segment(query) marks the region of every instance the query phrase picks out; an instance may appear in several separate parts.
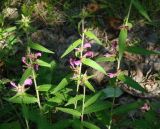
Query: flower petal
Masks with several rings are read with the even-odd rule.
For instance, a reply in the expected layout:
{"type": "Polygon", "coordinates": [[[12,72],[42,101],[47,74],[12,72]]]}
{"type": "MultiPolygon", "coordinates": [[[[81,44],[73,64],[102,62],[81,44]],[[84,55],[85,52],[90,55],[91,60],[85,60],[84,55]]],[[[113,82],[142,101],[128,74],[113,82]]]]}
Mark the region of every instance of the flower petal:
{"type": "Polygon", "coordinates": [[[25,65],[26,63],[26,57],[22,57],[22,61],[25,65]]]}
{"type": "Polygon", "coordinates": [[[42,53],[40,52],[36,52],[38,53],[35,53],[36,58],[39,57],[43,56],[42,55],[42,53]]]}
{"type": "Polygon", "coordinates": [[[89,43],[85,43],[83,47],[86,48],[91,48],[91,44],[89,43]]]}
{"type": "Polygon", "coordinates": [[[24,86],[27,85],[32,85],[32,79],[29,78],[24,81],[24,86]]]}
{"type": "Polygon", "coordinates": [[[84,56],[87,57],[92,57],[93,59],[94,53],[91,51],[89,51],[85,53],[84,56]]]}
{"type": "Polygon", "coordinates": [[[81,63],[81,61],[79,60],[75,60],[74,63],[76,66],[80,65],[81,63]]]}
{"type": "Polygon", "coordinates": [[[108,73],[108,76],[111,78],[113,78],[117,76],[117,73],[108,73]]]}
{"type": "Polygon", "coordinates": [[[17,86],[14,82],[10,82],[11,86],[12,86],[16,88],[17,86]]]}

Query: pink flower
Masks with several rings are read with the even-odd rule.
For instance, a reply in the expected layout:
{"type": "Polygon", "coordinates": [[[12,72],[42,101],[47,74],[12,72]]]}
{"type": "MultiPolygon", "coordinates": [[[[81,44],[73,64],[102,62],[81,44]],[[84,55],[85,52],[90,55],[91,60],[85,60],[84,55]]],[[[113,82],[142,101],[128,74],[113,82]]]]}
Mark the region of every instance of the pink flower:
{"type": "Polygon", "coordinates": [[[113,78],[117,76],[117,73],[108,73],[109,78],[113,78]]]}
{"type": "Polygon", "coordinates": [[[90,43],[86,43],[82,46],[85,48],[91,48],[91,44],[90,43]]]}
{"type": "Polygon", "coordinates": [[[142,112],[149,111],[150,109],[150,108],[149,104],[145,103],[144,104],[141,108],[140,108],[142,112]]]}
{"type": "Polygon", "coordinates": [[[42,53],[38,52],[34,54],[25,55],[27,56],[23,57],[22,58],[22,62],[28,67],[32,66],[30,65],[32,64],[27,63],[27,59],[31,59],[33,63],[34,68],[37,70],[38,70],[38,66],[39,67],[37,63],[36,65],[36,62],[37,58],[42,56],[42,53]]]}
{"type": "Polygon", "coordinates": [[[11,86],[13,86],[15,89],[17,87],[15,83],[14,82],[10,82],[11,86]]]}
{"type": "Polygon", "coordinates": [[[28,85],[28,86],[32,85],[32,81],[29,77],[28,79],[26,79],[22,85],[18,84],[17,86],[14,82],[10,82],[11,86],[13,86],[14,90],[18,93],[24,93],[26,90],[25,86],[28,85]]]}
{"type": "Polygon", "coordinates": [[[75,67],[80,65],[81,63],[81,61],[79,60],[75,60],[77,59],[70,58],[70,60],[69,61],[72,68],[76,68],[75,67]]]}
{"type": "Polygon", "coordinates": [[[26,57],[22,57],[22,61],[24,64],[28,64],[26,62],[26,57]]]}
{"type": "Polygon", "coordinates": [[[38,52],[39,53],[35,53],[36,58],[43,56],[42,55],[42,53],[38,52]]]}
{"type": "Polygon", "coordinates": [[[87,57],[92,57],[93,59],[94,53],[91,51],[89,51],[85,53],[84,56],[87,57]]]}
{"type": "MultiPolygon", "coordinates": [[[[91,44],[90,43],[86,43],[83,45],[83,49],[90,48],[91,48],[91,44]]],[[[75,48],[75,50],[80,51],[82,49],[78,48],[75,48]]]]}
{"type": "Polygon", "coordinates": [[[30,85],[28,86],[32,85],[32,79],[29,78],[25,80],[23,85],[25,86],[26,85],[30,85]]]}

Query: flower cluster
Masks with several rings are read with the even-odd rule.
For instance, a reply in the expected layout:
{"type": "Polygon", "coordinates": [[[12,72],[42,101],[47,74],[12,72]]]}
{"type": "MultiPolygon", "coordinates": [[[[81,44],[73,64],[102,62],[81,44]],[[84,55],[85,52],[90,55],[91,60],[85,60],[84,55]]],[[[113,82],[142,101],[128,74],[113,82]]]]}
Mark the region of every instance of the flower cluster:
{"type": "Polygon", "coordinates": [[[30,59],[33,63],[33,66],[37,71],[39,66],[36,62],[37,58],[42,56],[43,55],[39,52],[34,54],[29,54],[24,57],[22,57],[22,61],[27,67],[31,67],[31,64],[27,62],[29,62],[30,59]]]}
{"type": "Polygon", "coordinates": [[[70,58],[69,62],[70,64],[71,69],[74,71],[74,77],[78,77],[77,76],[79,72],[79,66],[81,65],[81,61],[82,59],[80,58],[93,58],[94,56],[94,55],[93,51],[87,49],[91,48],[91,44],[88,42],[84,44],[83,47],[75,48],[76,52],[76,56],[78,57],[74,58],[70,58]],[[80,53],[83,53],[82,57],[79,57],[80,53]]]}
{"type": "Polygon", "coordinates": [[[27,90],[25,86],[31,86],[32,84],[32,79],[28,78],[29,79],[26,79],[22,85],[18,84],[17,86],[14,82],[10,82],[11,86],[15,89],[13,90],[16,91],[16,92],[21,94],[22,93],[23,93],[27,90]]]}

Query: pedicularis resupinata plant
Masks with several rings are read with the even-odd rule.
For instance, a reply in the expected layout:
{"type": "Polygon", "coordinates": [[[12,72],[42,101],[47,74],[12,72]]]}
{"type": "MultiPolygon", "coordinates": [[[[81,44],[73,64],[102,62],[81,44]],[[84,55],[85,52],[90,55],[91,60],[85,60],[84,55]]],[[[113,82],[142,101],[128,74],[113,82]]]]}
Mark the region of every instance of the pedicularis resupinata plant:
{"type": "MultiPolygon", "coordinates": [[[[146,92],[146,89],[144,88],[130,77],[126,75],[124,71],[121,68],[124,52],[128,52],[134,54],[148,55],[151,54],[160,54],[160,52],[147,50],[134,46],[127,45],[127,35],[133,25],[129,22],[130,12],[133,4],[138,10],[149,22],[151,21],[146,12],[137,0],[131,0],[128,13],[123,22],[123,25],[119,27],[120,32],[118,38],[118,40],[111,42],[111,49],[101,57],[96,57],[92,48],[95,44],[103,47],[103,43],[101,41],[92,31],[92,30],[86,27],[85,21],[88,17],[85,8],[81,10],[80,19],[81,19],[78,25],[80,38],[73,42],[61,56],[62,61],[65,57],[69,56],[68,67],[70,71],[61,78],[61,81],[57,83],[54,79],[56,69],[58,63],[52,59],[46,60],[46,57],[50,57],[54,52],[43,46],[38,43],[33,42],[30,37],[32,32],[31,20],[30,15],[22,14],[21,19],[16,23],[19,27],[18,29],[23,32],[26,38],[25,43],[26,47],[25,52],[21,59],[23,73],[21,79],[17,80],[13,80],[9,82],[11,92],[8,93],[8,99],[6,96],[5,100],[14,104],[16,114],[19,119],[21,127],[28,129],[36,128],[41,129],[86,129],[84,128],[93,129],[117,129],[119,128],[118,124],[127,127],[128,123],[134,126],[137,121],[136,120],[130,121],[122,115],[134,109],[139,109],[145,112],[152,110],[148,103],[144,103],[144,101],[140,100],[139,101],[123,105],[116,105],[116,98],[122,95],[121,85],[125,84],[130,87],[141,92],[146,92]],[[105,89],[98,90],[92,80],[95,75],[89,72],[89,68],[96,70],[104,74],[110,80],[108,85],[105,89]],[[108,72],[99,64],[102,62],[113,62],[117,65],[113,72],[108,72]]],[[[143,117],[149,121],[149,116],[143,117]]],[[[155,129],[158,125],[155,120],[155,129]]],[[[9,32],[15,29],[13,27],[9,32]]]]}

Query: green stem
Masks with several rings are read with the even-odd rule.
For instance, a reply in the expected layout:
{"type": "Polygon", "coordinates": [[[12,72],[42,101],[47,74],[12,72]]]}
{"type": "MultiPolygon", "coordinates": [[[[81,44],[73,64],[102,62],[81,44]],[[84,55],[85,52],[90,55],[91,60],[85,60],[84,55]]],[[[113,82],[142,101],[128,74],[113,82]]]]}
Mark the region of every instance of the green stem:
{"type": "Polygon", "coordinates": [[[40,111],[42,109],[40,101],[40,97],[38,96],[40,96],[39,93],[38,88],[37,90],[37,85],[35,73],[34,68],[32,68],[32,74],[35,88],[37,99],[38,103],[37,101],[40,111]]]}
{"type": "Polygon", "coordinates": [[[29,129],[30,129],[29,124],[29,122],[26,116],[27,114],[28,116],[28,111],[26,105],[22,103],[21,105],[23,110],[25,122],[26,124],[26,128],[29,129]]]}
{"type": "Polygon", "coordinates": [[[110,113],[110,119],[108,129],[111,129],[112,123],[113,111],[114,106],[115,102],[115,100],[116,96],[115,98],[116,92],[115,87],[114,89],[114,96],[112,101],[112,105],[110,113]]]}
{"type": "Polygon", "coordinates": [[[83,121],[84,111],[85,107],[84,106],[85,102],[85,98],[86,88],[87,87],[83,86],[83,98],[82,107],[82,111],[81,115],[82,113],[81,117],[81,121],[83,121]]]}
{"type": "Polygon", "coordinates": [[[126,18],[125,25],[127,25],[129,18],[131,10],[132,4],[132,0],[131,1],[129,7],[128,13],[126,18]]]}
{"type": "MultiPolygon", "coordinates": [[[[32,59],[29,59],[32,69],[32,75],[35,88],[37,99],[37,101],[40,111],[42,108],[40,101],[40,97],[38,96],[40,96],[39,93],[39,92],[37,88],[36,75],[35,74],[34,65],[32,59]]],[[[28,51],[29,56],[31,53],[30,47],[28,47],[27,49],[28,51]]],[[[29,39],[27,34],[27,39],[29,43],[29,39]]]]}
{"type": "MultiPolygon", "coordinates": [[[[83,55],[83,48],[85,36],[84,33],[84,19],[82,19],[82,39],[81,48],[80,55],[80,59],[82,59],[83,55]]],[[[79,79],[77,83],[77,87],[76,94],[77,95],[79,91],[79,87],[81,82],[80,77],[81,79],[82,66],[82,62],[79,67],[79,71],[78,76],[79,74],[79,79]]],[[[74,108],[76,109],[77,107],[77,102],[76,100],[74,108]]]]}

